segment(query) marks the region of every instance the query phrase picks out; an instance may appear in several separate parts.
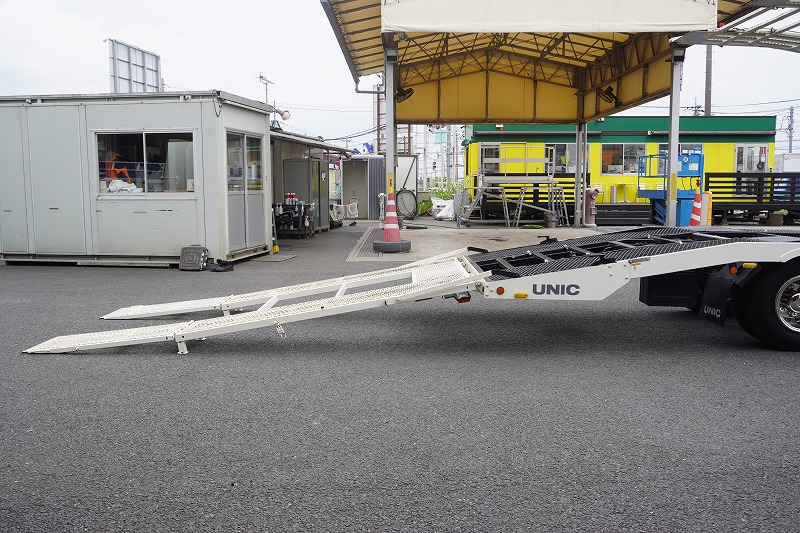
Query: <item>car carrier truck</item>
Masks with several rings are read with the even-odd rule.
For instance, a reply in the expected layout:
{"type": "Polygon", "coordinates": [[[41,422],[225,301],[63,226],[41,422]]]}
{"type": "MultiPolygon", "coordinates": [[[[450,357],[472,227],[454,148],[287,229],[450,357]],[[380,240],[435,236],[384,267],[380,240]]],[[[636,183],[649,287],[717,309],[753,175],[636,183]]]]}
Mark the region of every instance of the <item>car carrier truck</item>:
{"type": "Polygon", "coordinates": [[[179,354],[188,353],[187,342],[252,329],[270,327],[285,336],[284,325],[293,322],[436,297],[451,298],[459,302],[471,301],[472,292],[487,298],[513,299],[535,304],[535,300],[602,300],[635,279],[640,281],[639,299],[647,305],[684,307],[696,311],[699,316],[721,325],[733,315],[745,331],[764,343],[779,350],[800,350],[800,232],[788,228],[732,227],[677,228],[649,227],[558,241],[550,237],[532,245],[494,251],[464,248],[416,262],[377,271],[232,296],[158,304],[144,304],[123,308],[101,317],[106,320],[163,317],[217,309],[221,316],[159,325],[56,337],[24,351],[28,353],[58,353],[165,341],[176,343],[179,354]]]}

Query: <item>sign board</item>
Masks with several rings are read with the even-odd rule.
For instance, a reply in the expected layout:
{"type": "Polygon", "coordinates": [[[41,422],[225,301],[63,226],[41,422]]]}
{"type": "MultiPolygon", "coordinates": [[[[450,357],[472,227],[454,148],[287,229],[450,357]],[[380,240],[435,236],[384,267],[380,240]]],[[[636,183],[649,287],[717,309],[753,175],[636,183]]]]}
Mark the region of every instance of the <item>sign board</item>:
{"type": "Polygon", "coordinates": [[[160,56],[136,47],[108,38],[109,50],[109,61],[111,85],[111,93],[128,93],[159,92],[163,91],[160,56]]]}
{"type": "Polygon", "coordinates": [[[381,7],[382,32],[428,32],[503,33],[508,32],[541,33],[655,32],[659,33],[710,30],[717,26],[717,0],[491,0],[438,0],[434,3],[427,0],[383,0],[381,7]]]}

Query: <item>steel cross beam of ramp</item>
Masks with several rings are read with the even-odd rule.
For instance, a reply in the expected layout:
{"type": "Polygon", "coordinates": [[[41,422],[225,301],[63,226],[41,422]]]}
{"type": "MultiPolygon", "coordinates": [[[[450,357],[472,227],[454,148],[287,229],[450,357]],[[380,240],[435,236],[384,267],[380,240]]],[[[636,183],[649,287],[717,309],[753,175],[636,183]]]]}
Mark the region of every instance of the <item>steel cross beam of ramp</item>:
{"type": "Polygon", "coordinates": [[[226,316],[233,310],[242,310],[249,307],[262,305],[270,301],[274,304],[281,300],[331,292],[347,290],[354,288],[376,283],[376,278],[381,277],[385,281],[405,279],[411,271],[420,266],[445,262],[453,257],[462,255],[468,252],[467,247],[445,253],[396,267],[358,274],[344,276],[285,287],[220,297],[155,304],[130,306],[118,309],[99,318],[107,320],[121,320],[182,314],[202,311],[219,310],[226,316]]]}
{"type": "Polygon", "coordinates": [[[60,353],[157,342],[172,341],[177,343],[179,353],[188,354],[187,341],[236,332],[272,326],[283,336],[283,324],[293,322],[458,293],[475,289],[476,282],[491,273],[476,269],[463,256],[420,261],[406,266],[402,273],[392,269],[377,272],[370,276],[349,276],[320,283],[316,290],[317,295],[336,291],[331,297],[276,306],[281,297],[294,298],[311,294],[311,289],[305,286],[293,293],[290,286],[268,297],[264,295],[244,299],[249,305],[266,299],[257,310],[208,319],[160,325],[56,337],[28,349],[23,353],[60,353]],[[358,285],[366,286],[371,284],[380,286],[359,292],[347,292],[348,288],[358,285]],[[386,283],[401,281],[406,283],[386,283]]]}

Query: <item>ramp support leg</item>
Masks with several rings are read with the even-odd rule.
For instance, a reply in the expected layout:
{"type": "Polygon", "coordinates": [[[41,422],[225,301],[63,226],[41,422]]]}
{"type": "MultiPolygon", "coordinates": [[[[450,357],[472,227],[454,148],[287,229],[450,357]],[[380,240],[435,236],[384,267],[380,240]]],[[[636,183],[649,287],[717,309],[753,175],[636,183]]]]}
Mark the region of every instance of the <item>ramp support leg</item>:
{"type": "Polygon", "coordinates": [[[178,351],[179,354],[184,355],[189,353],[188,350],[187,346],[185,341],[177,341],[178,351]]]}

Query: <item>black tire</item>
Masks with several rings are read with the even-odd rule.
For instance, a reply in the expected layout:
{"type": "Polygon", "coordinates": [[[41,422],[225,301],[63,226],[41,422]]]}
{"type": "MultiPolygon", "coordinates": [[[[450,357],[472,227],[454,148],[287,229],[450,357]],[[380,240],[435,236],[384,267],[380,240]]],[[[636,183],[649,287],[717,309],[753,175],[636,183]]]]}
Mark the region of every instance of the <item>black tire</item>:
{"type": "Polygon", "coordinates": [[[397,214],[405,219],[410,220],[414,219],[418,213],[418,205],[416,196],[413,191],[406,189],[400,189],[395,196],[395,201],[397,214]]]}
{"type": "Polygon", "coordinates": [[[790,351],[800,351],[800,261],[766,268],[746,286],[745,313],[755,337],[774,348],[790,351]]]}

